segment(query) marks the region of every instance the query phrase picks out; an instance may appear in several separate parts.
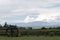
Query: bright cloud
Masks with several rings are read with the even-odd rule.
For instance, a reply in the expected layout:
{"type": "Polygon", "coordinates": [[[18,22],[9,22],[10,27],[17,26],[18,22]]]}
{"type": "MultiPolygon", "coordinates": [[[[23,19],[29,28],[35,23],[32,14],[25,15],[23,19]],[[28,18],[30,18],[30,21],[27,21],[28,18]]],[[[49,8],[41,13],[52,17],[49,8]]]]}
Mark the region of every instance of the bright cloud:
{"type": "Polygon", "coordinates": [[[29,16],[28,15],[24,21],[26,23],[30,22],[34,22],[35,20],[35,18],[29,16]]]}
{"type": "Polygon", "coordinates": [[[39,21],[50,22],[58,22],[59,19],[59,22],[60,22],[59,18],[60,20],[60,15],[59,17],[60,14],[59,14],[41,14],[36,17],[38,18],[33,18],[32,16],[32,18],[29,16],[28,15],[24,21],[26,23],[30,22],[39,21]],[[57,18],[58,18],[58,19],[57,19],[57,18]]]}

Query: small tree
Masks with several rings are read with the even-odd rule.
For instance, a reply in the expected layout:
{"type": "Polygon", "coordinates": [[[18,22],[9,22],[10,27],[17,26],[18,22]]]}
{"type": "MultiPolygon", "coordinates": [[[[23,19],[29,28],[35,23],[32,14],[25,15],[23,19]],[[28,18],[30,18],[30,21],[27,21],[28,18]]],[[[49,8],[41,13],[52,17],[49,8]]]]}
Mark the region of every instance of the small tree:
{"type": "Polygon", "coordinates": [[[8,25],[6,21],[3,27],[8,27],[8,25]]]}
{"type": "Polygon", "coordinates": [[[13,36],[17,37],[19,32],[17,26],[14,25],[10,25],[6,30],[6,31],[8,35],[9,36],[13,37],[13,36]]]}
{"type": "Polygon", "coordinates": [[[27,29],[32,30],[32,27],[28,27],[27,29]]]}
{"type": "Polygon", "coordinates": [[[43,29],[47,29],[44,27],[40,28],[43,29]]]}

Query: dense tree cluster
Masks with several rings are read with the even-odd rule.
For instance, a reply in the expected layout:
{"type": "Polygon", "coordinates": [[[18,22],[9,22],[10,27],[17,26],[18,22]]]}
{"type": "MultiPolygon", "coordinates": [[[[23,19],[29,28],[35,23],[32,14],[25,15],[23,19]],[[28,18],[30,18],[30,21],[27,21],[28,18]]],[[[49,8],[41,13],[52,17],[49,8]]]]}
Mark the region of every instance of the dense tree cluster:
{"type": "Polygon", "coordinates": [[[0,35],[7,36],[9,36],[14,37],[12,36],[16,37],[15,36],[17,37],[19,32],[17,31],[19,31],[16,25],[8,25],[6,21],[4,25],[5,26],[0,25],[0,35]]]}
{"type": "Polygon", "coordinates": [[[31,27],[19,27],[15,25],[9,25],[6,23],[5,22],[4,26],[0,25],[0,36],[5,36],[12,37],[25,36],[60,36],[60,27],[53,27],[47,28],[43,27],[39,29],[34,29],[31,27]]]}

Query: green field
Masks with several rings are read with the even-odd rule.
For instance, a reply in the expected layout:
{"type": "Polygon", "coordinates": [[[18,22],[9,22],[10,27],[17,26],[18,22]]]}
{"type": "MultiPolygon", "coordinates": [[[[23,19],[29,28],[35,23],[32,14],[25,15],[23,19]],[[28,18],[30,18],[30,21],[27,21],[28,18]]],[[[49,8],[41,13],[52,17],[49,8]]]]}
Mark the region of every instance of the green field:
{"type": "Polygon", "coordinates": [[[60,36],[49,37],[47,36],[48,37],[44,36],[38,36],[40,37],[32,36],[34,37],[29,36],[31,37],[0,37],[0,40],[60,40],[60,36]]]}

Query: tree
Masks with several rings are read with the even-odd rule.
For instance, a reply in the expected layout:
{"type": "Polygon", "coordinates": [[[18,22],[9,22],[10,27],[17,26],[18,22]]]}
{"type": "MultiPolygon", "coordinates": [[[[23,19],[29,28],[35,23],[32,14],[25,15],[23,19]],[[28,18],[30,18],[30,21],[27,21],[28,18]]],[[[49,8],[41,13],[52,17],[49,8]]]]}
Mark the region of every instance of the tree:
{"type": "Polygon", "coordinates": [[[44,27],[40,28],[43,29],[47,29],[44,27]]]}
{"type": "Polygon", "coordinates": [[[6,21],[3,27],[8,27],[8,25],[6,21]]]}
{"type": "Polygon", "coordinates": [[[0,23],[0,28],[2,28],[2,25],[0,23]]]}
{"type": "Polygon", "coordinates": [[[32,27],[28,27],[27,29],[32,30],[32,27]]]}
{"type": "Polygon", "coordinates": [[[19,33],[17,26],[13,25],[11,25],[6,29],[6,34],[7,32],[8,36],[14,37],[12,36],[18,37],[18,33],[19,33]]]}

